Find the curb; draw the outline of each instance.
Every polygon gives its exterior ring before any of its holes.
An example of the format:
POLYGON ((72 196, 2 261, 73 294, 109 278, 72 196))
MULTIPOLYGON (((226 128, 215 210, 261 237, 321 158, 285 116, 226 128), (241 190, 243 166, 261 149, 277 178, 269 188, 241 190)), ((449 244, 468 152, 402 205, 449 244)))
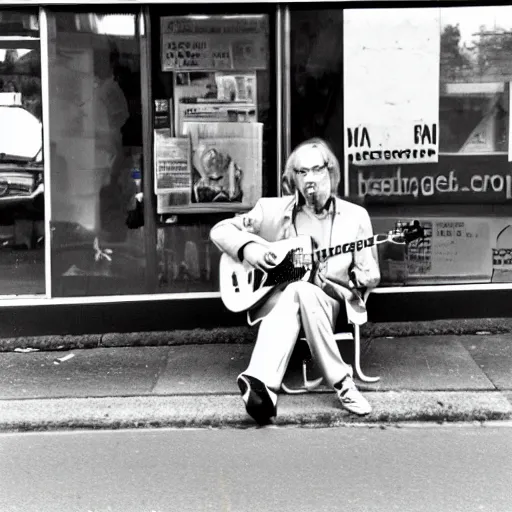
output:
MULTIPOLYGON (((221 328, 142 332, 71 335, 54 335, 0 338, 0 352, 14 351, 16 349, 32 349, 44 351, 64 350, 107 347, 196 345, 216 343, 237 344, 254 343, 258 329, 245 326, 221 328)), ((512 333, 512 318, 486 318, 482 319, 465 319, 439 320, 427 322, 395 322, 374 324, 370 322, 361 327, 361 334, 363 338, 424 336, 435 335, 481 335, 504 334, 512 333)))
MULTIPOLYGON (((0 401, 0 432, 44 431, 70 429, 168 428, 253 428, 258 426, 247 415, 238 395, 169 395, 163 396, 139 396, 121 397, 7 400, 0 401)), ((493 391, 487 392, 375 392, 366 394, 373 407, 372 413, 364 418, 352 415, 340 408, 332 394, 279 396, 278 415, 274 422, 274 426, 335 427, 353 425, 376 425, 412 423, 424 423, 491 422, 512 420, 512 405, 502 393, 493 391)))

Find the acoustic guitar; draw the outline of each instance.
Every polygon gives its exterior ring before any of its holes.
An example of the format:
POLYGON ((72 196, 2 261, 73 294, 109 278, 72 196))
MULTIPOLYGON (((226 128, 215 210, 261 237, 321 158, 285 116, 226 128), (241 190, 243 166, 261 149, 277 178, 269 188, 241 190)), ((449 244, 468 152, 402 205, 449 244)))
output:
POLYGON ((219 271, 221 299, 228 310, 235 312, 242 312, 250 309, 261 303, 278 286, 299 280, 308 281, 315 267, 315 263, 340 254, 350 252, 357 252, 376 245, 388 242, 403 245, 424 237, 424 230, 416 220, 413 225, 385 234, 378 234, 365 239, 344 244, 328 250, 314 251, 312 237, 303 235, 274 242, 267 242, 268 250, 274 254, 275 266, 266 271, 255 268, 246 262, 235 259, 226 254, 221 255, 219 271))

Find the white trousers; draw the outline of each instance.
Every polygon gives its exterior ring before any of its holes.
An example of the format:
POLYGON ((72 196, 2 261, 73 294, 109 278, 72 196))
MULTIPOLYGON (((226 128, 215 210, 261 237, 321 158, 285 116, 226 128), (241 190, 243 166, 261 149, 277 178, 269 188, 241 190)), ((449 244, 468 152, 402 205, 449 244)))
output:
POLYGON ((333 331, 340 308, 339 302, 330 297, 317 286, 307 282, 300 281, 287 285, 271 311, 265 316, 261 322, 256 342, 248 368, 244 373, 262 381, 271 389, 277 392, 280 388, 302 325, 313 358, 320 368, 325 379, 331 386, 337 383, 351 372, 351 367, 343 361, 335 340, 333 331))

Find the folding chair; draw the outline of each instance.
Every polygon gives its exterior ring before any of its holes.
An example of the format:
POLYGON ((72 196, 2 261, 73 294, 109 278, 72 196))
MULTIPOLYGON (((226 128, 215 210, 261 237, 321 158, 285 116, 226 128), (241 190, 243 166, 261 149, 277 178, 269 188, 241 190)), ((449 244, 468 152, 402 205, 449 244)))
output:
MULTIPOLYGON (((368 383, 378 382, 381 378, 378 376, 372 377, 364 374, 361 368, 360 361, 361 354, 360 343, 360 326, 352 323, 353 327, 354 333, 348 332, 336 332, 334 335, 336 342, 345 341, 353 341, 355 350, 354 359, 354 371, 356 376, 362 381, 368 383)), ((307 376, 308 362, 305 358, 302 363, 302 368, 303 386, 296 389, 292 389, 283 383, 281 387, 284 392, 288 394, 301 394, 314 391, 323 383, 323 377, 309 381, 307 376)), ((371 291, 366 291, 363 297, 365 304, 371 291)), ((301 337, 299 341, 306 342, 305 338, 301 337)))

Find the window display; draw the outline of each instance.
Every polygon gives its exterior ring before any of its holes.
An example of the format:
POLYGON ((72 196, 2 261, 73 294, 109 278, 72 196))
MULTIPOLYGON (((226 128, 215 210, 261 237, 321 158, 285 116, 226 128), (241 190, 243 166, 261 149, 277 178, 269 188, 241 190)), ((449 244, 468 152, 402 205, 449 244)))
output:
POLYGON ((271 122, 275 115, 271 108, 271 83, 269 14, 245 14, 169 16, 163 13, 152 18, 154 55, 153 74, 153 96, 155 103, 153 124, 154 156, 154 188, 158 218, 158 289, 162 292, 219 292, 218 269, 220 253, 209 239, 209 232, 213 224, 222 217, 251 209, 260 197, 273 189, 267 183, 275 179, 274 149, 276 145, 275 124, 271 122))
POLYGON ((424 229, 425 238, 413 242, 407 248, 382 244, 379 250, 383 286, 510 282, 509 206, 512 200, 510 121, 510 106, 512 6, 461 6, 446 8, 341 9, 318 13, 299 9, 291 11, 291 60, 292 68, 291 113, 292 145, 307 135, 324 136, 345 159, 345 190, 349 191, 348 198, 369 207, 374 228, 378 232, 396 229, 399 225, 417 220, 424 229), (337 50, 328 46, 334 38, 323 37, 322 32, 337 23, 337 31, 343 34, 343 45, 337 50), (341 53, 343 57, 343 87, 324 63, 328 60, 334 70, 341 53), (316 91, 325 92, 325 103, 331 103, 324 117, 315 112, 323 111, 316 91), (336 109, 342 97, 345 109, 336 109))
POLYGON ((161 79, 170 85, 170 98, 157 98, 158 103, 169 102, 169 126, 167 130, 161 129, 161 116, 155 122, 155 176, 157 200, 157 213, 162 214, 185 213, 193 211, 241 211, 250 209, 262 195, 263 125, 259 120, 260 116, 258 72, 268 69, 268 20, 266 15, 214 16, 161 16, 160 22, 161 79), (181 147, 180 165, 175 164, 163 170, 162 163, 165 159, 163 152, 171 145, 181 147), (171 190, 162 188, 159 184, 165 171, 170 180, 180 184, 179 189, 171 190))

